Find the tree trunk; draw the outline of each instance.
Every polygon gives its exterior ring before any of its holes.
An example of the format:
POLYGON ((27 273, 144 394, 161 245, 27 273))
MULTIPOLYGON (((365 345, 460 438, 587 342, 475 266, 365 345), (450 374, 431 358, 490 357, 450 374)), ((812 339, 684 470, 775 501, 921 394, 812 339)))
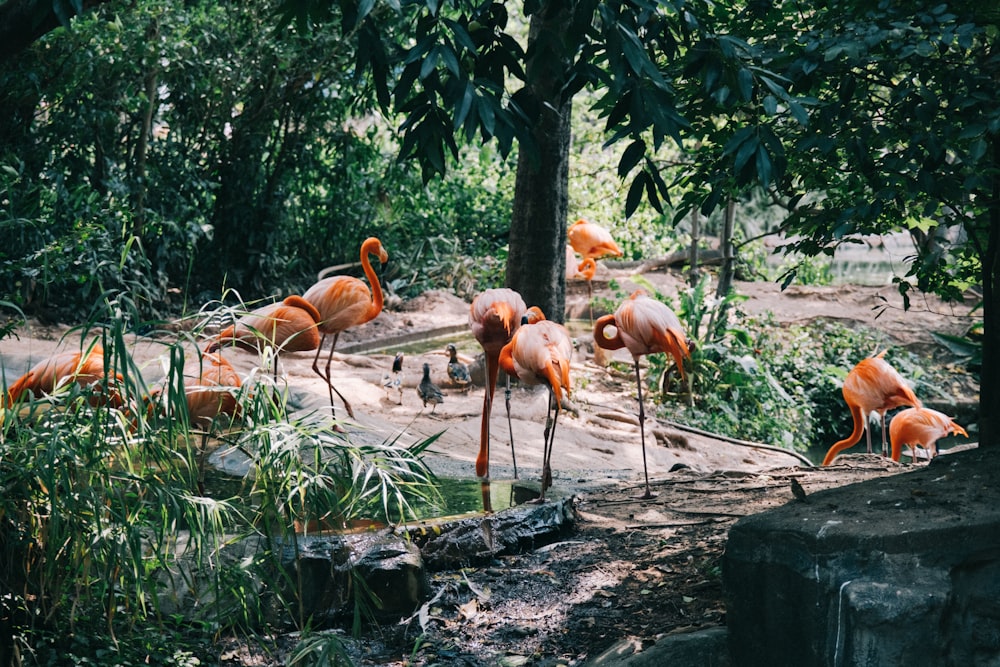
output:
MULTIPOLYGON (((979 446, 995 446, 1000 428, 1000 363, 1000 175, 994 171, 992 195, 988 211, 989 225, 987 246, 982 261, 983 309, 984 331, 982 346, 982 364, 980 372, 979 446)), ((1000 167, 1000 140, 994 140, 993 152, 995 165, 1000 167)))
MULTIPOLYGON (((27 49, 33 42, 62 24, 55 10, 57 3, 47 0, 8 0, 0 4, 0 62, 4 62, 27 49)), ((103 3, 108 0, 84 0, 79 5, 86 11, 103 3)), ((76 3, 61 3, 60 9, 70 16, 75 15, 76 3)))
POLYGON ((722 299, 728 294, 732 286, 735 272, 735 250, 733 242, 736 203, 734 199, 730 198, 727 203, 725 214, 724 228, 721 241, 722 263, 716 295, 716 299, 722 299))
POLYGON ((532 17, 529 38, 529 52, 537 48, 536 55, 528 64, 528 86, 538 112, 533 131, 534 147, 521 146, 519 151, 511 226, 506 285, 521 294, 528 306, 540 306, 547 318, 561 323, 565 317, 565 248, 567 241, 569 151, 571 140, 570 126, 572 98, 563 99, 562 89, 568 64, 560 49, 572 10, 571 3, 550 3, 532 17))
POLYGON ((692 210, 691 217, 691 241, 689 257, 689 271, 688 282, 691 287, 696 287, 700 279, 701 270, 700 269, 699 247, 700 239, 700 210, 696 207, 692 210))

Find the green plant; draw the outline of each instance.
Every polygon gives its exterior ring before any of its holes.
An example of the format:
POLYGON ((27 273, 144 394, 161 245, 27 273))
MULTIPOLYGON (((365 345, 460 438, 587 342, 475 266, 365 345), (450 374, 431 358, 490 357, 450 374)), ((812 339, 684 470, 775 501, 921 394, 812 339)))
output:
MULTIPOLYGON (((289 581, 277 559, 280 544, 296 544, 295 520, 316 517, 342 524, 359 516, 392 523, 410 518, 414 499, 437 499, 435 481, 419 457, 434 438, 406 447, 397 438, 378 444, 355 444, 334 433, 328 416, 291 413, 287 393, 270 372, 254 370, 234 392, 241 406, 239 423, 205 436, 186 417, 184 380, 179 371, 195 340, 186 336, 163 341, 164 382, 148 385, 128 352, 130 337, 125 333, 137 319, 127 300, 115 300, 97 310, 119 314, 117 319, 71 331, 72 337, 97 338, 105 351, 106 373, 120 375, 121 408, 92 404, 90 392, 71 382, 49 395, 27 399, 6 413, 0 439, 0 580, 8 593, 0 601, 10 631, 0 644, 17 642, 24 652, 76 654, 79 664, 142 664, 125 646, 179 624, 193 644, 224 627, 252 630, 275 620, 307 627, 311 619, 299 613, 300 581, 289 581), (207 441, 247 452, 255 472, 236 489, 215 498, 198 493, 207 441), (256 534, 272 546, 245 558, 230 552, 238 539, 256 534), (197 602, 182 613, 170 610, 171 591, 180 589, 197 602), (85 646, 75 642, 81 636, 96 638, 85 646), (274 609, 285 610, 285 618, 274 619, 274 609)), ((194 664, 185 650, 166 652, 142 642, 149 664, 194 664)), ((354 580, 355 623, 379 602, 367 594, 363 581, 354 580)))

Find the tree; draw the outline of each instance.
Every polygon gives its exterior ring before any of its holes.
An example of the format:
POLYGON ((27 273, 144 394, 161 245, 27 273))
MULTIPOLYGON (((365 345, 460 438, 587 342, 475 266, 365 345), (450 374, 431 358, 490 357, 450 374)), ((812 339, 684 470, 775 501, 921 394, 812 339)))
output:
MULTIPOLYGON (((391 12, 370 2, 343 2, 333 6, 319 0, 285 0, 286 23, 306 27, 320 20, 339 25, 339 33, 357 38, 356 72, 371 82, 384 109, 403 114, 401 159, 417 159, 426 180, 446 171, 447 155, 457 156, 459 141, 495 141, 506 156, 518 139, 518 182, 511 229, 507 282, 556 319, 561 319, 564 301, 563 271, 566 217, 566 162, 569 143, 568 122, 574 95, 586 86, 601 92, 598 105, 606 121, 608 144, 629 140, 618 169, 623 179, 635 171, 625 211, 632 213, 644 199, 661 212, 671 193, 652 157, 668 140, 682 145, 685 131, 695 126, 708 127, 708 120, 691 123, 685 110, 726 109, 733 114, 740 104, 762 96, 761 88, 794 106, 776 77, 770 76, 747 44, 727 33, 733 14, 742 3, 690 4, 679 0, 648 5, 629 2, 538 0, 524 4, 524 18, 532 24, 525 50, 518 41, 519 22, 511 20, 504 3, 425 0, 400 4, 391 12)), ((734 161, 746 162, 745 176, 761 175, 765 183, 781 174, 780 144, 763 139, 747 155, 730 149, 705 170, 712 182, 726 183, 734 161)), ((747 129, 731 125, 713 131, 720 144, 747 129)), ((765 115, 747 115, 752 130, 773 120, 765 115)), ((703 208, 710 212, 722 190, 713 190, 703 208)))
POLYGON ((780 127, 790 158, 787 178, 775 184, 772 193, 790 209, 783 230, 794 239, 787 248, 811 255, 830 254, 842 243, 857 242, 860 235, 906 230, 920 239, 908 275, 895 280, 904 298, 914 288, 958 301, 968 287, 981 286, 984 325, 979 428, 981 444, 996 444, 1000 424, 1000 116, 998 29, 999 10, 966 2, 877 3, 864 0, 836 0, 823 11, 773 16, 758 23, 761 42, 796 94, 810 100, 810 123, 780 127))

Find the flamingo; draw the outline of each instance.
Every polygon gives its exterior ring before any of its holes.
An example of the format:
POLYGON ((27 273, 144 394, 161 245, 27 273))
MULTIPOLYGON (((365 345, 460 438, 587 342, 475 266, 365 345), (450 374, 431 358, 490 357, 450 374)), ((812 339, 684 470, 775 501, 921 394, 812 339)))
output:
POLYGON ((436 405, 443 402, 444 398, 440 388, 432 382, 430 375, 430 365, 427 363, 423 363, 423 374, 422 379, 418 386, 418 392, 423 402, 424 408, 429 402, 432 406, 432 414, 436 408, 436 405))
POLYGON ((196 358, 186 363, 183 369, 183 379, 189 424, 202 429, 199 463, 198 491, 204 496, 204 458, 207 453, 207 440, 219 417, 225 416, 232 420, 238 415, 239 405, 233 390, 241 387, 241 380, 232 365, 219 353, 203 352, 196 358))
MULTIPOLYGON (((490 419, 493 401, 499 369, 499 358, 501 350, 510 341, 518 327, 527 309, 523 299, 516 291, 506 288, 488 289, 476 296, 470 307, 469 323, 474 336, 484 350, 486 361, 486 384, 482 417, 480 450, 476 462, 476 476, 489 479, 489 453, 490 419)), ((513 443, 511 435, 512 454, 513 456, 513 443)))
MULTIPOLYGON (((100 405, 106 401, 116 408, 122 407, 123 403, 117 391, 109 387, 105 396, 102 384, 108 378, 105 367, 104 352, 101 345, 94 343, 86 351, 58 353, 39 362, 18 378, 8 387, 6 404, 9 409, 29 392, 35 395, 50 394, 58 387, 72 381, 85 388, 95 385, 101 386, 101 392, 90 399, 91 405, 100 405)), ((120 374, 114 373, 108 385, 124 381, 120 374)))
POLYGON ((905 406, 922 407, 921 403, 907 383, 891 365, 883 359, 885 350, 875 356, 863 359, 850 371, 843 385, 843 395, 852 415, 853 429, 848 437, 835 443, 828 451, 823 461, 823 465, 829 465, 841 451, 851 447, 861 440, 862 429, 867 435, 867 453, 872 453, 870 426, 866 429, 866 421, 869 413, 876 412, 880 415, 882 427, 882 456, 889 455, 886 440, 885 413, 895 408, 905 406))
POLYGON ((383 305, 383 295, 378 278, 370 262, 369 255, 376 255, 382 264, 388 261, 388 255, 378 238, 370 237, 362 243, 360 251, 361 262, 371 289, 361 280, 350 276, 336 276, 322 279, 305 292, 303 299, 313 305, 321 317, 317 327, 322 335, 314 360, 312 368, 327 383, 331 409, 334 413, 333 393, 336 392, 344 404, 349 416, 353 419, 354 413, 349 403, 332 384, 330 371, 333 355, 340 333, 349 328, 363 324, 373 319, 381 312, 383 305), (324 372, 319 369, 319 356, 328 334, 333 336, 324 372))
POLYGON ((672 355, 682 379, 685 375, 683 359, 690 356, 690 348, 680 321, 671 309, 661 302, 650 297, 642 290, 637 290, 611 314, 600 317, 594 324, 594 341, 600 347, 611 351, 625 347, 633 356, 639 404, 639 419, 646 490, 643 499, 653 498, 649 485, 644 432, 644 422, 645 416, 639 362, 641 356, 653 353, 666 352, 672 355), (609 326, 614 326, 617 332, 610 338, 606 336, 605 329, 609 326))
POLYGON ((919 407, 912 407, 901 411, 892 418, 889 425, 889 432, 892 460, 899 462, 903 445, 910 445, 912 462, 916 462, 916 444, 927 449, 931 459, 937 456, 937 440, 948 435, 962 435, 968 438, 968 433, 949 416, 932 409, 919 407))
POLYGON ((567 233, 570 244, 576 252, 585 258, 597 259, 609 255, 621 257, 623 253, 620 248, 606 229, 583 219, 579 219, 568 228, 567 233))
POLYGON ((232 365, 219 353, 202 352, 199 357, 186 362, 183 371, 183 378, 185 390, 185 399, 190 424, 210 430, 216 419, 222 415, 233 419, 238 413, 238 402, 231 389, 241 388, 241 380, 232 365))
POLYGON ((316 324, 322 319, 320 313, 312 303, 297 295, 292 295, 279 302, 258 308, 241 317, 236 323, 220 331, 215 341, 206 348, 206 352, 215 352, 229 341, 240 347, 258 351, 267 345, 283 352, 312 351, 320 346, 320 334, 316 324))
POLYGON ((614 256, 621 257, 623 253, 608 231, 600 226, 582 219, 578 219, 567 229, 567 237, 572 248, 583 257, 583 262, 576 268, 579 275, 586 281, 588 289, 588 301, 593 298, 592 280, 596 272, 596 260, 606 256, 614 256))
POLYGON ((529 322, 529 317, 525 316, 520 327, 514 334, 510 342, 501 349, 498 365, 508 374, 527 384, 545 384, 550 392, 544 434, 542 481, 539 502, 544 502, 546 489, 551 485, 551 458, 556 424, 561 408, 562 392, 570 393, 570 361, 573 350, 572 340, 565 327, 557 323, 543 319, 529 322))

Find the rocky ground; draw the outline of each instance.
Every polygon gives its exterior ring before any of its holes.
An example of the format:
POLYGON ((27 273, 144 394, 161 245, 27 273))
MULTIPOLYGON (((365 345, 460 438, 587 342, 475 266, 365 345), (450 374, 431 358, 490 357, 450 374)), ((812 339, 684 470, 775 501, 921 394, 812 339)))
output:
MULTIPOLYGON (((560 418, 553 455, 555 492, 572 496, 578 513, 574 531, 527 553, 503 557, 485 566, 432 574, 431 601, 413 618, 368 629, 364 641, 352 645, 357 662, 367 665, 532 665, 585 664, 612 648, 640 649, 665 635, 726 624, 719 565, 728 529, 739 517, 790 502, 804 502, 791 491, 795 481, 807 495, 820 489, 905 471, 910 467, 863 455, 849 456, 841 465, 819 469, 797 456, 659 423, 647 428, 649 468, 655 499, 642 500, 642 462, 632 376, 596 363, 584 329, 573 367, 573 409, 560 418)), ((478 349, 467 335, 467 304, 448 294, 430 293, 384 313, 372 323, 343 335, 334 364, 336 386, 351 401, 358 419, 352 429, 415 441, 442 432, 427 461, 443 477, 473 479, 482 401, 481 387, 467 392, 447 385, 444 345, 452 340, 471 363, 478 349), (407 351, 402 394, 386 393, 381 382, 393 356, 385 348, 431 335, 440 334, 440 344, 407 351), (423 362, 429 363, 446 399, 432 411, 423 407, 415 389, 423 362)), ((736 289, 749 297, 742 307, 751 312, 772 312, 778 324, 828 318, 875 327, 880 338, 872 346, 892 344, 933 347, 928 331, 963 332, 970 322, 965 311, 931 300, 919 300, 905 313, 892 287, 792 287, 782 292, 772 283, 740 283, 736 289)), ((527 485, 538 483, 546 392, 515 389, 511 424, 520 476, 527 485)), ((0 342, 0 361, 8 378, 62 345, 62 329, 35 325, 18 331, 19 339, 0 342)), ((495 480, 514 477, 503 405, 494 410, 491 468, 495 480)), ((223 665, 277 664, 287 637, 271 653, 234 639, 223 646, 223 665)), ((311 354, 286 357, 282 365, 295 391, 323 397, 326 390, 310 369, 311 354)), ((162 344, 141 340, 133 354, 155 372, 162 344)), ((585 319, 586 288, 575 283, 568 296, 568 311, 585 319)), ((684 287, 672 273, 654 272, 644 276, 668 294, 684 287)), ((603 271, 596 293, 609 295, 607 278, 614 277, 629 292, 629 271, 603 271)), ((255 355, 234 350, 226 355, 244 373, 259 363, 255 355)))

